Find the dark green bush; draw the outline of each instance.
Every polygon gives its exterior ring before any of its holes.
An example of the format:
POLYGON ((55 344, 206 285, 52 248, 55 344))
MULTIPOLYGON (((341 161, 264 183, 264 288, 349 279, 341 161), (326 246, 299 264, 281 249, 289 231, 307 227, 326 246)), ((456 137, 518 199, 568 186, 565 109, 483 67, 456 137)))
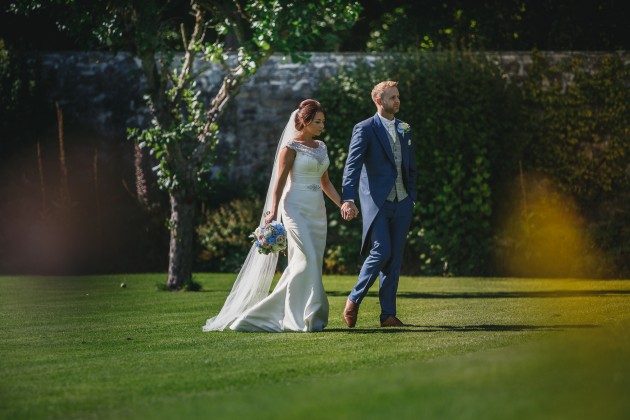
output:
POLYGON ((588 220, 582 215, 576 201, 568 194, 562 192, 557 183, 540 173, 525 173, 514 184, 510 195, 515 198, 505 204, 511 209, 504 212, 498 224, 499 232, 495 246, 496 264, 496 274, 511 277, 573 277, 602 278, 612 275, 613 259, 603 253, 593 242, 588 220))
MULTIPOLYGON (((323 85, 317 96, 328 110, 326 140, 331 154, 330 176, 336 184, 340 184, 350 136, 354 124, 373 115, 376 110, 370 96, 371 87, 383 79, 398 80, 402 104, 398 117, 411 124, 418 168, 418 200, 408 241, 403 271, 410 274, 443 274, 445 270, 455 275, 473 275, 488 274, 491 264, 493 193, 495 187, 516 164, 525 141, 520 134, 521 120, 519 92, 507 83, 498 67, 481 56, 453 52, 449 53, 431 53, 394 57, 370 64, 363 63, 352 69, 346 69, 323 85)), ((356 270, 358 249, 360 242, 360 227, 339 229, 339 212, 331 212, 327 264, 331 267, 341 266, 349 270, 356 270)))
POLYGON ((36 59, 32 57, 28 57, 19 50, 11 48, 0 37, 0 116, 0 154, 7 155, 34 143, 37 135, 54 123, 54 119, 45 117, 49 115, 54 115, 51 104, 47 99, 47 89, 41 74, 41 69, 36 59))
POLYGON ((618 276, 628 276, 630 260, 630 180, 630 63, 624 63, 620 57, 612 55, 601 58, 585 55, 575 55, 570 59, 554 63, 539 54, 534 54, 533 65, 523 87, 529 119, 527 127, 531 135, 531 143, 524 154, 523 163, 526 172, 537 172, 550 179, 559 190, 576 201, 580 213, 587 221, 586 233, 590 242, 599 250, 603 251, 609 257, 600 261, 600 272, 618 276))
POLYGON ((628 172, 630 157, 630 64, 624 64, 619 57, 608 57, 599 62, 588 64, 579 56, 553 65, 539 54, 535 54, 532 68, 524 87, 530 119, 528 126, 531 131, 532 142, 525 156, 526 165, 547 175, 557 181, 562 189, 576 198, 580 204, 589 207, 595 206, 614 191, 627 191, 630 186, 630 176, 628 172))
POLYGON ((198 257, 198 267, 203 270, 221 272, 238 272, 244 261, 251 247, 252 241, 249 237, 257 225, 261 216, 262 200, 256 199, 236 199, 226 203, 213 210, 206 211, 202 216, 203 222, 197 227, 197 233, 202 249, 198 257))

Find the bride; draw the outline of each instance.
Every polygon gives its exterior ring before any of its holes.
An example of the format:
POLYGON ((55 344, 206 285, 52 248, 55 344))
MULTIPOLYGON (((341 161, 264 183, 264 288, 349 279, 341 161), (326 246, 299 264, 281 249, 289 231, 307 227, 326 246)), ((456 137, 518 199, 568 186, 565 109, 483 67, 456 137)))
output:
POLYGON ((324 130, 325 112, 319 102, 308 98, 292 113, 279 142, 261 223, 265 224, 280 218, 287 231, 288 245, 288 265, 271 294, 269 290, 276 269, 278 254, 258 254, 256 247, 252 247, 225 303, 218 315, 207 320, 204 331, 214 331, 228 328, 239 331, 264 331, 271 332, 294 331, 320 331, 327 325, 329 308, 322 281, 323 254, 326 240, 327 220, 322 191, 340 208, 340 196, 330 181, 327 170, 329 162, 326 146, 322 141, 314 139, 324 130))

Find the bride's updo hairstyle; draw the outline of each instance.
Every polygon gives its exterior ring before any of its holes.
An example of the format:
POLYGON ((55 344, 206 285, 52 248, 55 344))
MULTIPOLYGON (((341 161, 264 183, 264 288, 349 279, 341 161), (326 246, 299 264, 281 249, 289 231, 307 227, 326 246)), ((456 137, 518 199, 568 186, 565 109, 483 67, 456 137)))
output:
POLYGON ((295 116, 295 127, 297 131, 302 131, 306 126, 312 122, 318 112, 322 112, 325 116, 325 111, 321 104, 317 101, 312 99, 306 99, 299 104, 298 111, 295 116))

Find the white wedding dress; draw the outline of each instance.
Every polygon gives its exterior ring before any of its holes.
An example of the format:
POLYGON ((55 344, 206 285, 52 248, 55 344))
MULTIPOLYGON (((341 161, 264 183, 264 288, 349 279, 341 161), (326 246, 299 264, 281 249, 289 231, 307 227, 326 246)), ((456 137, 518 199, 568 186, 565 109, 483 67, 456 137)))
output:
POLYGON ((305 332, 320 331, 327 325, 329 310, 328 301, 322 282, 322 269, 327 229, 327 224, 323 193, 320 182, 321 177, 328 167, 329 161, 325 144, 317 140, 318 147, 310 148, 298 142, 292 141, 286 145, 297 152, 283 195, 281 218, 288 235, 288 264, 272 293, 237 317, 229 326, 230 329, 240 331, 265 331, 269 332, 298 331, 305 332))

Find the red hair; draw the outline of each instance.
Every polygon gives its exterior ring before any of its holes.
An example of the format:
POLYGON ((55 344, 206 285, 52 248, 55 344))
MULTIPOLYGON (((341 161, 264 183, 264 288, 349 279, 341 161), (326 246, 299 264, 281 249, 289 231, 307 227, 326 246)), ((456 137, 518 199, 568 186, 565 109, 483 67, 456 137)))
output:
POLYGON ((321 104, 317 101, 312 99, 306 99, 299 104, 298 111, 295 117, 295 126, 296 130, 301 131, 309 124, 312 122, 318 112, 322 112, 325 116, 325 111, 321 104))

